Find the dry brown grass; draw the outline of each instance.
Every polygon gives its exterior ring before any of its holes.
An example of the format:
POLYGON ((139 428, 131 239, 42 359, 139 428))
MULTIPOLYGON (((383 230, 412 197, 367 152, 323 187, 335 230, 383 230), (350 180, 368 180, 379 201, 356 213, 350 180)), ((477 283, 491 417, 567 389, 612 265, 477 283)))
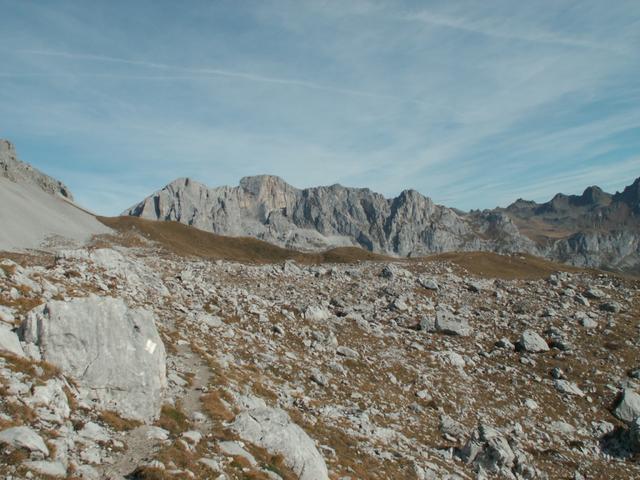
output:
POLYGON ((154 241, 173 253, 184 256, 191 256, 209 259, 218 259, 258 264, 282 262, 286 260, 294 260, 300 263, 308 264, 331 263, 351 263, 366 260, 383 260, 387 258, 356 247, 330 249, 326 252, 315 254, 308 254, 279 247, 263 241, 247 237, 230 237, 218 235, 200 230, 177 222, 153 221, 132 217, 97 217, 101 222, 125 235, 130 235, 134 232, 149 240, 154 241))
POLYGON ((4 450, 0 452, 0 464, 5 465, 19 465, 30 458, 29 452, 25 449, 14 449, 12 450, 4 450))
MULTIPOLYGON (((47 268, 55 267, 55 255, 46 252, 38 251, 33 251, 29 253, 23 253, 0 251, 0 260, 5 259, 9 259, 23 267, 40 266, 47 268)), ((5 268, 0 266, 0 268, 5 268)))
POLYGON ((116 431, 127 431, 132 430, 138 427, 143 424, 140 422, 135 420, 122 418, 118 413, 111 411, 105 411, 100 412, 98 416, 101 421, 109 426, 116 431))
POLYGON ((1 352, 0 356, 6 360, 9 368, 14 372, 23 373, 36 378, 41 381, 46 381, 50 379, 61 375, 59 368, 45 361, 38 362, 25 358, 17 356, 8 352, 1 352))
POLYGON ((226 422, 232 421, 236 415, 228 409, 218 392, 211 392, 201 396, 200 399, 203 411, 212 419, 220 419, 226 422))
POLYGON ((16 266, 14 265, 0 265, 0 269, 4 271, 4 273, 8 276, 10 276, 14 275, 16 270, 16 266))
POLYGON ((2 411, 12 419, 9 421, 0 420, 0 428, 4 429, 15 426, 28 425, 36 421, 38 418, 37 414, 28 406, 18 402, 7 402, 2 405, 2 411))
POLYGON ((4 298, 6 299, 0 299, 0 304, 14 309, 20 316, 25 314, 34 308, 45 302, 39 298, 31 298, 23 296, 16 299, 4 298))
POLYGON ((486 278, 494 278, 506 280, 534 280, 546 278, 553 273, 559 271, 580 272, 585 270, 567 265, 556 263, 526 254, 508 255, 503 255, 487 252, 450 252, 416 259, 422 262, 432 262, 437 261, 448 262, 459 268, 464 270, 473 275, 486 278))
POLYGON ((177 402, 175 406, 166 404, 162 407, 160 417, 156 423, 160 427, 176 435, 186 431, 192 426, 187 416, 182 408, 181 403, 177 402))

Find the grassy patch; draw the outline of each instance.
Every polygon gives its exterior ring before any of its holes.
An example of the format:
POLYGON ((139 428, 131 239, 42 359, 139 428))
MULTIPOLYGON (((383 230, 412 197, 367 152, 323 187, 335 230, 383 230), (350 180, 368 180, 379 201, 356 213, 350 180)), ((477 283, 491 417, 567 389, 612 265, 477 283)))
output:
POLYGON ((35 377, 41 381, 46 381, 61 375, 59 368, 45 361, 37 362, 27 358, 17 356, 7 352, 2 352, 1 356, 7 361, 7 366, 14 372, 19 373, 23 373, 32 377, 35 377))
POLYGON ((167 405, 162 406, 160 417, 156 424, 160 427, 176 435, 188 430, 191 426, 191 424, 182 408, 181 403, 177 402, 178 403, 174 406, 166 404, 167 405))
POLYGON ((216 420, 220 419, 226 422, 232 421, 235 417, 234 413, 228 409, 218 392, 213 392, 202 395, 200 398, 203 410, 211 419, 216 420))
POLYGON ((130 419, 125 419, 121 417, 118 413, 111 411, 106 411, 106 410, 99 413, 99 419, 104 423, 108 425, 116 431, 127 431, 132 430, 142 425, 142 423, 138 421, 130 419))
POLYGON ((331 263, 351 263, 367 260, 383 260, 387 258, 356 247, 338 248, 315 254, 308 254, 279 247, 263 241, 247 237, 230 237, 218 235, 176 222, 147 220, 136 217, 97 217, 101 222, 127 236, 136 233, 148 240, 154 241, 168 250, 178 255, 262 264, 267 263, 278 263, 287 260, 294 260, 300 263, 308 264, 331 263))

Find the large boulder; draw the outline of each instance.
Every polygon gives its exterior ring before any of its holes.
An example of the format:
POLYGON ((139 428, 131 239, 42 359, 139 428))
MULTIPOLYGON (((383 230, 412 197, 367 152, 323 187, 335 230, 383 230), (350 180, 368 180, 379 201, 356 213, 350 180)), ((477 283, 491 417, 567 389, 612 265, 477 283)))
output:
POLYGON ((3 324, 0 324, 0 351, 5 351, 23 358, 24 352, 21 346, 18 336, 7 326, 3 324))
POLYGON ((630 423, 640 416, 640 395, 632 390, 626 388, 623 392, 619 402, 613 412, 617 418, 625 422, 630 423))
POLYGON ((282 455, 287 466, 297 474, 300 480, 329 480, 328 471, 323 458, 318 451, 313 440, 297 425, 292 422, 288 414, 284 410, 265 407, 260 407, 241 412, 230 427, 245 441, 266 449, 269 453, 282 455))
POLYGON ((101 407, 116 411, 126 418, 147 421, 157 418, 166 386, 166 362, 164 346, 156 328, 153 314, 143 309, 129 309, 122 299, 92 296, 68 301, 51 301, 31 311, 22 327, 22 340, 36 345, 43 360, 56 366, 76 380, 80 391, 86 398, 97 402, 101 407))

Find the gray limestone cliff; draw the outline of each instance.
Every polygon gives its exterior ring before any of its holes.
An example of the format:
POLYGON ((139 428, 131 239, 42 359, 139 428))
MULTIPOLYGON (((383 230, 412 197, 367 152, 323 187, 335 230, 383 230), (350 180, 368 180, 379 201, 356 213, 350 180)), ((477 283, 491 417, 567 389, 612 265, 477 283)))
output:
POLYGON ((187 178, 176 180, 123 213, 148 219, 175 221, 218 234, 233 236, 251 236, 283 246, 303 250, 318 250, 341 246, 358 246, 374 252, 403 256, 416 256, 449 251, 492 251, 500 253, 524 252, 580 266, 630 271, 637 271, 640 267, 640 178, 622 192, 611 195, 594 186, 587 188, 582 195, 557 195, 547 203, 519 200, 506 208, 466 213, 439 205, 414 190, 406 190, 396 197, 389 199, 366 188, 349 188, 337 185, 298 189, 275 176, 263 175, 243 178, 237 187, 210 187, 187 178))
POLYGON ((499 213, 471 219, 451 209, 435 204, 428 198, 413 190, 404 191, 397 198, 389 199, 368 189, 349 188, 338 185, 311 188, 300 190, 289 185, 278 177, 264 175, 242 178, 239 186, 210 188, 200 183, 184 178, 176 180, 128 210, 124 214, 155 220, 176 221, 218 234, 234 236, 251 236, 290 248, 305 250, 316 250, 339 246, 359 246, 371 251, 404 256, 413 256, 455 250, 524 251, 535 253, 537 248, 532 241, 520 235, 517 228, 506 215, 499 213))

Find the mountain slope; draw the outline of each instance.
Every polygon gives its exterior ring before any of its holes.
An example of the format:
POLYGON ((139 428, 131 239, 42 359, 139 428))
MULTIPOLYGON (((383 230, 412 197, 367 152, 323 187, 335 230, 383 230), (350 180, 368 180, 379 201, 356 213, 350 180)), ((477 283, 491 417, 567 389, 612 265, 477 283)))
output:
POLYGON ((8 142, 0 140, 0 226, 0 250, 19 250, 39 248, 45 244, 64 242, 83 243, 96 234, 109 233, 110 229, 101 223, 93 216, 72 203, 72 195, 64 184, 40 172, 24 162, 18 160, 12 145, 8 142))

